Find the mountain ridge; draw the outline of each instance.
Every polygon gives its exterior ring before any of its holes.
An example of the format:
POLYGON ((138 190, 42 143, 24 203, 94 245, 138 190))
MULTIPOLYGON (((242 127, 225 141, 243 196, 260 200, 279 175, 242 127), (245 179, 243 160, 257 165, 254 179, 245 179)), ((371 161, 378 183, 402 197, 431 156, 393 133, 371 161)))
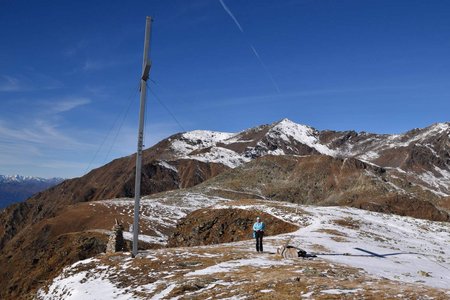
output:
MULTIPOLYGON (((297 204, 350 206, 367 210, 439 221, 449 221, 450 205, 450 130, 448 124, 439 123, 422 129, 414 129, 400 135, 361 133, 353 131, 318 131, 311 127, 284 119, 275 123, 258 126, 236 133, 224 133, 209 131, 193 131, 172 135, 143 152, 142 195, 155 195, 171 205, 163 204, 160 210, 155 208, 152 196, 146 201, 141 201, 146 210, 145 237, 155 247, 161 247, 174 229, 176 220, 187 213, 208 206, 217 199, 241 200, 252 199, 273 200, 297 204), (175 221, 168 217, 174 213, 178 216, 175 221), (195 200, 198 205, 187 203, 195 200)), ((66 180, 60 184, 37 194, 24 202, 15 204, 0 211, 0 267, 5 270, 2 296, 19 295, 36 288, 37 283, 23 281, 19 271, 10 266, 12 261, 31 272, 39 270, 41 281, 53 276, 46 271, 45 253, 59 254, 56 245, 62 241, 73 242, 77 247, 93 249, 89 256, 102 247, 88 248, 92 245, 103 245, 97 234, 107 234, 116 217, 128 227, 131 217, 135 167, 133 154, 113 161, 88 173, 83 177, 66 180), (101 212, 102 222, 96 221, 96 216, 101 212), (68 220, 75 220, 68 226, 68 220)), ((65 263, 59 262, 50 268, 62 268, 65 263)))
POLYGON ((229 133, 199 130, 178 134, 169 138, 169 146, 174 153, 172 159, 183 157, 200 161, 220 163, 232 168, 248 162, 252 159, 266 155, 299 155, 322 154, 337 157, 351 157, 383 167, 396 169, 399 173, 412 172, 414 176, 410 176, 413 182, 442 196, 450 196, 450 184, 438 180, 438 184, 430 184, 430 180, 438 178, 450 179, 450 123, 437 123, 421 129, 413 129, 401 134, 379 134, 351 131, 332 131, 328 130, 320 131, 308 126, 295 123, 286 118, 271 124, 258 126, 236 133, 229 133))
POLYGON ((42 191, 47 189, 52 186, 56 185, 64 181, 64 179, 55 177, 53 178, 46 178, 29 176, 15 175, 0 175, 0 209, 7 206, 12 203, 23 201, 35 194, 42 191))
MULTIPOLYGON (((448 197, 450 193, 450 123, 437 123, 422 129, 414 129, 399 135, 381 135, 351 131, 318 131, 311 127, 295 123, 286 118, 280 121, 255 127, 236 133, 223 133, 211 131, 193 131, 172 135, 143 152, 143 167, 142 196, 165 191, 194 186, 223 172, 237 167, 264 155, 303 155, 324 154, 336 157, 353 158, 385 168, 393 180, 408 184, 433 193, 437 197, 448 197)), ((113 161, 79 178, 70 179, 44 192, 36 194, 27 203, 5 209, 0 217, 4 223, 13 222, 12 216, 22 216, 25 225, 53 215, 66 205, 81 202, 122 197, 131 197, 134 193, 134 154, 113 161)), ((20 229, 15 227, 0 231, 0 247, 20 229)))

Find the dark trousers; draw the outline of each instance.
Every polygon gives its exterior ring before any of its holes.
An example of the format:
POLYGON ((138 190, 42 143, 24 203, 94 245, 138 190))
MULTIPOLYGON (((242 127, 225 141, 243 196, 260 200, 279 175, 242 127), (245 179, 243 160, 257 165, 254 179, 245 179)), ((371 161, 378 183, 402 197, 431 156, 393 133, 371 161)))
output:
POLYGON ((264 231, 257 231, 255 232, 256 246, 256 250, 259 252, 263 252, 263 245, 262 240, 263 242, 264 231))

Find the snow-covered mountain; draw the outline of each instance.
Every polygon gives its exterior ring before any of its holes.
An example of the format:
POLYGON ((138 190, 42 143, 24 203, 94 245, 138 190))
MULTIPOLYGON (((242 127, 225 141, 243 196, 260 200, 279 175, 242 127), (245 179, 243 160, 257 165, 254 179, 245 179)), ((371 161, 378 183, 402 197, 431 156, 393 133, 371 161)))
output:
POLYGON ((14 175, 0 175, 0 183, 14 183, 35 182, 39 182, 54 183, 52 184, 58 183, 64 180, 63 178, 56 178, 58 177, 50 178, 46 178, 30 176, 14 175))
POLYGON ((24 176, 18 175, 0 175, 0 209, 12 203, 19 202, 24 200, 28 198, 34 194, 44 190, 59 183, 65 179, 59 178, 52 178, 48 179, 39 177, 24 176))
MULTIPOLYGON (((221 289, 234 280, 240 281, 237 293, 247 293, 248 282, 258 282, 258 289, 267 284, 272 287, 263 289, 280 297, 289 296, 293 281, 299 295, 317 297, 342 291, 354 294, 356 298, 379 298, 398 286, 396 280, 403 282, 400 292, 388 294, 392 299, 401 292, 402 298, 417 298, 424 290, 429 297, 444 298, 447 294, 441 283, 448 279, 436 265, 448 269, 446 247, 439 245, 448 241, 448 222, 450 218, 450 124, 442 123, 396 135, 375 134, 363 132, 319 130, 284 119, 272 124, 259 126, 236 133, 225 133, 200 130, 175 134, 143 152, 142 195, 147 195, 142 202, 141 239, 147 249, 164 247, 184 217, 194 219, 199 228, 221 228, 233 222, 234 229, 254 220, 234 211, 216 218, 207 206, 224 204, 228 207, 247 201, 259 201, 259 208, 251 207, 250 211, 262 211, 280 219, 295 213, 299 219, 285 220, 301 228, 297 233, 272 238, 273 246, 290 238, 300 246, 322 254, 324 261, 301 263, 282 262, 271 257, 253 258, 249 242, 218 247, 178 248, 149 251, 131 268, 140 284, 132 286, 120 280, 130 278, 127 269, 132 262, 125 257, 103 256, 73 266, 60 274, 62 268, 82 259, 95 256, 104 251, 108 233, 117 218, 128 229, 132 221, 135 163, 133 155, 115 160, 81 177, 68 180, 23 202, 0 211, 0 270, 0 298, 33 295, 48 280, 60 275, 50 288, 55 298, 75 287, 80 290, 88 287, 91 279, 100 287, 109 286, 113 291, 124 292, 120 287, 129 287, 123 299, 138 297, 204 297, 217 286, 224 294, 209 294, 213 298, 233 297, 237 295, 221 289), (243 274, 259 274, 257 270, 248 272, 254 262, 258 267, 267 267, 277 282, 267 281, 243 274), (215 281, 216 274, 202 273, 229 267, 238 266, 231 278, 215 281), (112 267, 106 266, 110 257, 123 272, 117 275, 112 267), (368 259, 389 262, 382 268, 376 269, 378 261, 365 265, 368 259), (91 262, 93 269, 106 272, 84 272, 91 262), (366 254, 357 247, 382 256, 366 254), (187 273, 192 280, 182 284, 187 273), (196 219, 199 208, 206 212, 196 219), (361 290, 359 286, 364 282, 371 283, 361 290), (316 274, 295 279, 303 274, 316 274), (215 224, 225 218, 227 223, 215 224), (180 272, 170 273, 176 267, 180 272)), ((52 299, 45 288, 39 294, 45 299, 52 299)), ((181 240, 190 236, 180 233, 181 240)), ((185 232, 192 233, 197 231, 187 228, 185 232)), ((202 237, 200 229, 197 239, 202 237)))
POLYGON ((295 123, 287 119, 272 124, 260 126, 237 133, 228 133, 198 130, 176 135, 168 139, 172 155, 170 159, 192 159, 210 163, 219 163, 234 168, 255 158, 267 155, 302 155, 321 154, 335 157, 354 158, 388 169, 394 176, 401 176, 413 183, 442 196, 450 196, 450 123, 438 123, 422 129, 415 129, 402 134, 375 134, 363 132, 347 131, 342 132, 325 130, 319 131, 311 127, 295 123))
POLYGON ((450 135, 450 123, 438 123, 423 129, 415 129, 402 134, 375 134, 363 132, 347 131, 342 132, 326 130, 320 131, 308 126, 298 124, 288 119, 284 119, 269 125, 263 125, 237 133, 229 133, 200 130, 187 132, 170 139, 171 147, 179 157, 187 157, 210 162, 219 162, 234 168, 239 164, 230 162, 229 157, 236 157, 243 163, 252 158, 268 155, 289 155, 321 154, 333 156, 354 157, 371 162, 376 161, 385 151, 413 146, 423 147, 437 157, 444 155, 447 159, 450 135), (211 157, 210 152, 219 154, 211 157))

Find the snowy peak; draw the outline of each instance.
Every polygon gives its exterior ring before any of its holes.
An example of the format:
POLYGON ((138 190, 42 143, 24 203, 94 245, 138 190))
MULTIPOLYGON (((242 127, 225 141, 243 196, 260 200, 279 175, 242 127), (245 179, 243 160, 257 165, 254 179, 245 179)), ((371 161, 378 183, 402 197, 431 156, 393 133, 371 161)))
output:
MULTIPOLYGON (((290 126, 294 126, 299 125, 301 124, 298 124, 294 122, 287 118, 284 118, 272 124, 273 125, 290 126)), ((309 126, 301 125, 303 126, 307 127, 309 126)))
POLYGON ((230 133, 199 130, 184 133, 178 138, 172 139, 170 148, 174 152, 175 158, 188 158, 208 162, 221 163, 232 168, 236 167, 254 158, 266 155, 298 155, 315 154, 335 155, 335 151, 320 143, 318 131, 311 127, 299 124, 287 119, 283 119, 269 125, 264 125, 252 128, 236 133, 230 133))
POLYGON ((0 175, 0 209, 12 203, 19 202, 24 200, 36 193, 42 191, 63 181, 65 179, 59 178, 53 178, 47 179, 39 177, 24 176, 18 175, 13 175, 9 176, 5 175, 0 175))
POLYGON ((170 141, 171 159, 192 159, 208 163, 215 163, 224 165, 230 168, 235 168, 256 158, 268 155, 304 155, 321 154, 335 157, 354 158, 383 167, 408 175, 408 180, 441 195, 446 195, 450 194, 450 160, 450 123, 437 123, 422 129, 414 129, 402 134, 378 134, 350 131, 319 131, 309 126, 298 124, 286 118, 271 124, 258 126, 236 133, 219 132, 202 130, 191 131, 175 136, 170 141))
MULTIPOLYGON (((441 224, 434 230, 431 223, 426 221, 419 223, 412 219, 410 229, 396 217, 390 218, 394 226, 382 228, 388 238, 379 237, 380 225, 386 224, 387 217, 353 210, 330 208, 320 209, 287 205, 283 212, 279 203, 286 201, 311 205, 346 205, 380 212, 393 213, 442 221, 450 221, 448 199, 439 196, 450 195, 450 146, 448 140, 448 124, 437 124, 400 135, 382 135, 349 131, 322 131, 284 119, 275 123, 252 128, 236 133, 229 133, 198 130, 174 135, 145 151, 143 158, 142 195, 156 194, 142 201, 144 241, 160 246, 172 234, 178 220, 193 210, 224 201, 228 207, 230 200, 237 200, 236 205, 245 206, 256 205, 253 199, 278 200, 273 207, 264 208, 264 212, 283 218, 294 214, 302 231, 298 234, 297 245, 322 253, 349 253, 353 255, 330 255, 331 259, 344 263, 357 263, 355 272, 359 273, 369 257, 362 257, 359 248, 387 255, 383 260, 393 258, 386 270, 386 263, 379 276, 417 282, 421 280, 438 287, 448 285, 448 279, 440 267, 443 248, 423 246, 416 233, 420 231, 434 242, 445 229, 441 224), (431 248, 435 257, 429 268, 415 267, 429 257, 431 248), (415 255, 420 246, 428 255, 413 260, 405 255, 415 255), (407 235, 394 230, 407 227, 407 235), (413 241, 406 247, 402 241, 413 241), (369 219, 373 225, 364 225, 369 219), (390 238, 400 237, 397 242, 390 238)), ((32 205, 20 204, 0 211, 0 248, 7 249, 0 257, 0 293, 0 298, 18 286, 30 288, 49 279, 47 261, 56 261, 51 270, 57 270, 74 257, 79 258, 78 249, 91 249, 90 256, 101 250, 92 243, 92 237, 103 242, 116 218, 124 224, 133 211, 133 200, 124 198, 133 196, 134 164, 127 158, 118 159, 79 178, 67 181, 30 199, 32 205), (48 259, 61 253, 61 249, 73 254, 64 261, 48 259), (47 272, 32 278, 23 275, 38 270, 47 272), (110 221, 98 220, 99 213, 108 217, 110 221), (42 231, 42 224, 49 225, 48 230, 42 231), (70 222, 81 218, 87 222, 70 222), (23 238, 26 244, 14 242, 23 238), (121 197, 117 200, 95 201, 121 197)), ((243 256, 233 249, 232 261, 209 262, 205 260, 202 266, 191 262, 211 258, 211 247, 196 248, 197 255, 186 257, 186 263, 174 267, 182 273, 169 278, 167 264, 161 264, 160 280, 149 282, 146 298, 181 297, 179 293, 170 294, 170 289, 189 292, 187 296, 201 298, 197 290, 193 291, 186 283, 186 274, 195 274, 200 269, 224 271, 223 266, 233 267, 238 260, 254 266, 255 253, 249 242, 235 244, 237 250, 248 243, 248 255, 243 256), (175 289, 178 282, 172 280, 178 280, 184 287, 175 289)), ((169 260, 182 257, 186 249, 165 248, 151 254, 150 260, 159 253, 169 260), (167 256, 167 251, 175 251, 167 256)), ((210 284, 203 281, 215 276, 202 276, 192 283, 201 283, 207 292, 217 290, 225 281, 210 284)), ((315 262, 310 269, 305 269, 303 279, 318 279, 317 286, 322 286, 323 276, 306 276, 319 265, 315 262)), ((276 240, 272 237, 274 247, 285 243, 286 239, 293 241, 291 233, 276 240)), ((292 287, 292 278, 299 276, 296 266, 285 280, 290 284, 282 292, 292 287)), ((336 275, 336 264, 332 264, 318 274, 336 275)), ((134 274, 143 261, 138 259, 139 266, 124 262, 123 270, 127 268, 134 274)), ((117 261, 112 259, 112 282, 117 283, 117 261)), ((61 281, 54 286, 64 295, 71 293, 61 281)), ((73 284, 86 283, 84 273, 78 273, 73 284)), ((142 271, 154 270, 154 262, 149 262, 142 271)), ((337 275, 334 286, 342 284, 342 277, 337 275)), ((224 298, 224 294, 218 293, 207 297, 224 298)), ((229 252, 230 244, 217 248, 229 252)), ((376 273, 379 257, 373 257, 376 273)), ((247 265, 238 275, 259 273, 245 272, 247 265)), ((223 251, 217 257, 229 260, 223 251)), ((103 255, 99 258, 108 260, 115 256, 103 255)), ((423 287, 419 286, 417 295, 423 295, 423 287)), ((385 295, 384 291, 371 298, 379 298, 385 295)), ((97 287, 95 283, 86 289, 92 291, 97 287)), ((59 297, 56 293, 51 292, 48 297, 59 297)), ((245 286, 254 279, 243 280, 245 286)), ((292 261, 286 261, 286 267, 292 266, 292 261)), ((279 264, 280 259, 274 259, 273 264, 279 264)), ((299 260, 302 267, 307 261, 299 260)), ((132 235, 126 231, 125 239, 132 235)), ((349 279, 354 284, 356 276, 349 279)), ((366 290, 373 291, 373 284, 366 290)), ((279 274, 287 274, 283 268, 279 274)), ((260 287, 268 287, 265 281, 260 287)), ((364 281, 359 277, 356 284, 364 281)), ((145 278, 139 274, 136 278, 145 278)))
POLYGON ((236 134, 234 133, 218 132, 214 131, 202 130, 194 130, 196 131, 192 131, 181 134, 183 138, 190 141, 200 141, 204 143, 208 143, 211 144, 223 141, 232 137, 236 134))
POLYGON ((0 175, 0 183, 13 183, 34 182, 59 182, 63 180, 62 178, 49 178, 49 179, 38 177, 29 176, 15 175, 0 175))
POLYGON ((426 128, 426 129, 430 129, 430 131, 438 133, 446 132, 449 133, 450 129, 450 122, 444 122, 442 123, 436 123, 426 128))
POLYGON ((399 140, 403 142, 410 143, 420 141, 425 141, 433 139, 442 136, 446 136, 448 139, 450 135, 450 128, 449 123, 437 123, 422 129, 414 129, 409 131, 404 134, 398 135, 393 135, 393 140, 399 140))
POLYGON ((294 142, 298 143, 303 144, 317 151, 318 153, 332 156, 336 153, 330 149, 325 145, 321 144, 319 140, 319 132, 311 127, 299 124, 293 122, 288 119, 284 119, 276 123, 269 131, 268 135, 277 139, 280 139, 287 143, 291 143, 294 142))

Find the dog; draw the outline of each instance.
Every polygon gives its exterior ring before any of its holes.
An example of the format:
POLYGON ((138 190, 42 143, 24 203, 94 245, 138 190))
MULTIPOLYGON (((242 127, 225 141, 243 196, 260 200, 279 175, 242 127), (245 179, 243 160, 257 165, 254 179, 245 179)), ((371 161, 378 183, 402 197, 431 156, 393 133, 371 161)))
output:
POLYGON ((298 248, 294 246, 286 245, 282 245, 284 246, 280 246, 277 250, 277 254, 281 256, 286 259, 289 259, 301 257, 307 257, 307 253, 305 250, 298 248))

